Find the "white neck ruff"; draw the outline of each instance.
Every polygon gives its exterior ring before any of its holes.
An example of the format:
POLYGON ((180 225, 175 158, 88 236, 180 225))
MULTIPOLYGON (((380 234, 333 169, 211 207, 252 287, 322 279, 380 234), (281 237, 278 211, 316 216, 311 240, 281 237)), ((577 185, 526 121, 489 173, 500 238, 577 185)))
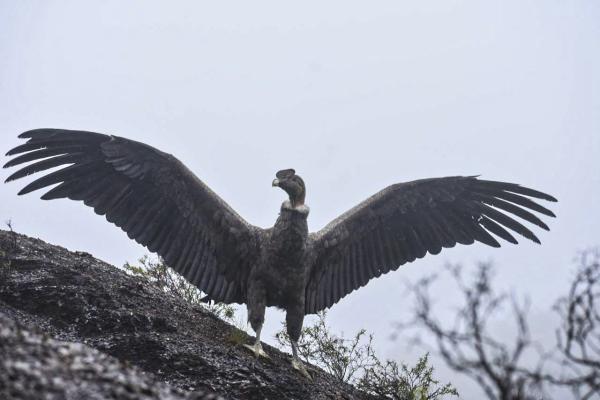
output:
POLYGON ((291 210, 305 214, 309 214, 310 208, 306 205, 300 205, 296 207, 292 207, 291 202, 287 200, 282 203, 282 204, 281 208, 291 210))

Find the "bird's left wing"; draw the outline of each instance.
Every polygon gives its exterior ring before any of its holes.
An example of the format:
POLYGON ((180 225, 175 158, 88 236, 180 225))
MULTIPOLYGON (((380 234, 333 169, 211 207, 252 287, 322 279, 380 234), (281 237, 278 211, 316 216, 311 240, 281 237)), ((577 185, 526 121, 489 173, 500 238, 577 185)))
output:
POLYGON ((389 186, 342 215, 317 232, 309 235, 315 258, 306 292, 305 313, 314 313, 329 307, 354 290, 367 284, 369 280, 396 269, 401 265, 423 257, 428 253, 437 254, 444 248, 452 247, 457 243, 468 245, 478 241, 494 247, 501 246, 491 233, 511 243, 518 243, 507 228, 539 244, 538 239, 531 230, 507 214, 511 214, 548 231, 548 226, 530 211, 535 211, 548 216, 555 216, 551 211, 533 201, 529 197, 551 201, 557 201, 553 196, 515 184, 482 180, 472 177, 447 177, 420 180, 389 186))
POLYGON ((229 303, 245 301, 245 282, 252 264, 259 255, 259 245, 262 229, 250 225, 176 158, 145 144, 120 137, 91 132, 56 129, 37 129, 20 134, 19 138, 28 138, 27 142, 9 151, 7 156, 18 155, 3 167, 10 167, 33 161, 7 178, 6 182, 56 167, 64 167, 40 177, 23 188, 18 194, 24 194, 39 189, 58 184, 41 197, 46 200, 61 198, 80 200, 126 232, 128 236, 164 258, 167 264, 180 273, 216 301, 229 303))

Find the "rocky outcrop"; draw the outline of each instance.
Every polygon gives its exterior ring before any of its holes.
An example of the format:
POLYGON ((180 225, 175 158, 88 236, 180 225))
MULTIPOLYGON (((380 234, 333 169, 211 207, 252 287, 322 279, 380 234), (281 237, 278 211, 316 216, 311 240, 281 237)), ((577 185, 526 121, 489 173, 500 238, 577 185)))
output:
POLYGON ((116 359, 80 343, 58 341, 40 332, 32 332, 1 313, 0 316, 0 399, 64 399, 68 400, 93 399, 122 399, 137 400, 154 399, 177 400, 215 400, 221 398, 213 394, 208 395, 201 392, 187 393, 156 380, 139 369, 124 364, 116 359))
POLYGON ((219 395, 229 399, 359 399, 368 397, 351 386, 342 383, 316 367, 309 368, 314 380, 309 381, 290 367, 290 356, 270 346, 264 346, 271 359, 257 359, 239 344, 252 342, 252 338, 198 306, 192 305, 85 253, 69 251, 61 247, 50 245, 40 240, 0 230, 0 376, 0 398, 71 399, 83 398, 102 399, 207 399, 219 395))

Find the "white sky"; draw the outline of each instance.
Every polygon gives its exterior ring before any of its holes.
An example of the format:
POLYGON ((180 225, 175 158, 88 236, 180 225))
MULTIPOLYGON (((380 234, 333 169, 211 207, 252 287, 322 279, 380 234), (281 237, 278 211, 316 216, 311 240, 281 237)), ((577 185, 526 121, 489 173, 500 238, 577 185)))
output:
MULTIPOLYGON (((575 252, 598 243, 600 128, 600 3, 596 1, 460 1, 366 2, 344 1, 290 3, 278 1, 241 2, 61 1, 0 1, 0 132, 1 154, 18 144, 17 133, 37 127, 58 127, 112 133, 148 143, 179 158, 248 220, 263 227, 272 225, 285 194, 269 186, 276 170, 293 167, 308 183, 309 227, 315 231, 339 214, 388 184, 432 176, 482 174, 484 178, 517 182, 555 195, 560 202, 551 206, 559 218, 548 221, 552 232, 540 232, 541 246, 526 242, 497 250, 478 245, 453 249, 400 268, 346 298, 329 313, 334 330, 350 333, 364 326, 375 334, 381 355, 411 362, 423 351, 388 341, 392 322, 406 317, 410 304, 402 289, 404 279, 414 280, 439 269, 445 262, 463 262, 472 270, 477 260, 493 260, 498 267, 498 285, 533 298, 532 320, 534 333, 552 339, 555 320, 549 309, 557 295, 564 292, 575 252)), ((24 181, 8 185, 0 185, 0 219, 12 219, 16 230, 74 250, 84 250, 118 266, 148 252, 84 206, 67 200, 44 202, 37 195, 15 196, 24 181)), ((465 399, 478 397, 478 388, 452 374, 434 359, 439 378, 456 383, 465 399)), ((279 326, 284 314, 271 310, 267 316, 266 341, 279 326)), ((440 301, 451 303, 458 293, 449 285, 440 287, 440 301)))

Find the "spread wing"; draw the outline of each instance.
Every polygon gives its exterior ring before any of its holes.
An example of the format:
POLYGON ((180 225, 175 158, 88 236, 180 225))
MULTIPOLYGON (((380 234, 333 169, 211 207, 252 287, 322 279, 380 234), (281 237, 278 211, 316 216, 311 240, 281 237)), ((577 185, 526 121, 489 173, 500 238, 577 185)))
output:
POLYGON ((29 138, 27 142, 9 151, 7 155, 21 154, 8 162, 4 168, 34 161, 8 177, 7 182, 55 167, 69 165, 34 180, 20 191, 20 195, 39 189, 58 184, 41 197, 46 200, 61 198, 80 200, 126 232, 128 236, 164 258, 165 262, 215 300, 228 303, 245 301, 245 283, 251 264, 259 255, 258 248, 262 230, 249 224, 179 161, 171 155, 142 143, 119 137, 90 132, 55 129, 37 129, 20 134, 19 138, 29 138))
POLYGON ((532 231, 514 218, 515 216, 549 231, 549 227, 531 211, 553 217, 553 213, 529 198, 557 201, 553 196, 515 184, 482 180, 472 177, 446 177, 420 180, 393 185, 381 191, 337 218, 320 231, 310 235, 316 259, 306 290, 306 313, 314 313, 329 307, 354 290, 365 285, 370 280, 424 256, 428 253, 437 254, 444 248, 451 248, 457 243, 468 245, 477 241, 493 247, 500 247, 499 243, 490 233, 513 244, 517 242, 510 230, 538 243, 538 239, 532 231))

